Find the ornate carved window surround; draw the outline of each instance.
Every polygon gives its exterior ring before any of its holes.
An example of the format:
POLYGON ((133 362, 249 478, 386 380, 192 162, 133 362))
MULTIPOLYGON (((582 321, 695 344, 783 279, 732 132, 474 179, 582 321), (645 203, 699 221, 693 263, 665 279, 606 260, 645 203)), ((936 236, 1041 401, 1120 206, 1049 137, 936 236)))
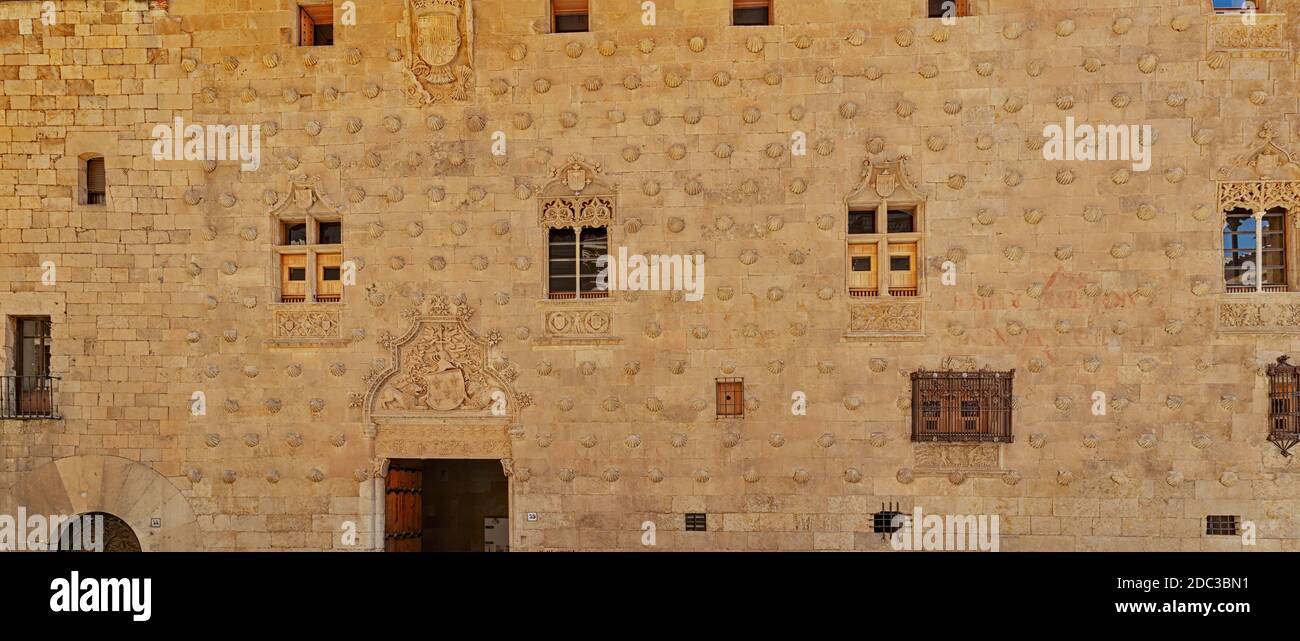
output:
POLYGON ((1297 227, 1300 223, 1300 166, 1289 152, 1277 144, 1278 135, 1270 123, 1264 123, 1258 134, 1261 143, 1250 152, 1236 159, 1232 165, 1219 169, 1217 184, 1217 207, 1222 216, 1233 211, 1245 210, 1254 214, 1254 230, 1261 230, 1263 217, 1271 212, 1285 210, 1285 278, 1289 291, 1270 291, 1271 287, 1260 278, 1255 278, 1255 291, 1250 291, 1229 285, 1224 276, 1224 293, 1219 296, 1216 318, 1217 331, 1227 333, 1300 333, 1300 290, 1296 286, 1300 281, 1300 264, 1298 260, 1297 227))
POLYGON ((844 199, 845 220, 841 228, 846 243, 845 282, 850 294, 850 320, 844 340, 859 342, 924 340, 924 302, 926 297, 923 252, 926 196, 914 186, 905 156, 879 163, 865 160, 862 166, 860 183, 844 199), (852 268, 855 248, 867 248, 865 256, 874 261, 880 284, 873 292, 854 287, 852 268), (870 233, 849 233, 849 211, 876 212, 870 233), (889 233, 891 210, 911 212, 911 230, 889 233), (894 284, 892 263, 901 257, 911 261, 910 283, 894 284))
POLYGON ((307 224, 309 237, 314 237, 315 230, 310 228, 322 222, 341 222, 343 208, 322 191, 320 177, 301 175, 291 177, 288 191, 266 213, 273 220, 272 247, 269 273, 272 287, 276 294, 272 300, 280 301, 280 278, 283 256, 289 254, 304 254, 308 288, 305 301, 293 303, 276 302, 267 305, 272 314, 272 336, 263 343, 270 348, 285 347, 345 345, 351 342, 344 334, 341 327, 344 305, 342 301, 320 302, 314 285, 317 269, 316 256, 322 248, 328 248, 327 253, 341 257, 342 251, 341 245, 284 245, 279 242, 283 225, 287 222, 303 222, 307 224))
MULTIPOLYGON (((617 187, 601 180, 601 164, 589 162, 579 155, 572 155, 567 163, 551 171, 551 180, 538 192, 538 224, 544 230, 572 228, 579 233, 582 228, 603 227, 608 235, 609 248, 614 246, 617 227, 617 187)), ((622 343, 622 339, 612 334, 614 301, 609 292, 601 292, 602 296, 593 298, 583 297, 593 292, 582 292, 579 285, 573 299, 552 299, 550 291, 550 257, 548 252, 543 258, 543 291, 548 292, 540 303, 545 315, 545 335, 535 342, 541 346, 605 345, 622 343)))

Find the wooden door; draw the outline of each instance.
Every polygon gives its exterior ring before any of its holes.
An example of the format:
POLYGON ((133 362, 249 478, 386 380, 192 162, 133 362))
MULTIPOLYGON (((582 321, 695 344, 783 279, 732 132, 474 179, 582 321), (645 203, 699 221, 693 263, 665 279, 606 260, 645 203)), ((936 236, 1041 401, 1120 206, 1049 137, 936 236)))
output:
POLYGON ((385 528, 385 552, 420 552, 422 548, 423 520, 423 476, 422 469, 418 467, 402 467, 391 465, 386 480, 385 528))

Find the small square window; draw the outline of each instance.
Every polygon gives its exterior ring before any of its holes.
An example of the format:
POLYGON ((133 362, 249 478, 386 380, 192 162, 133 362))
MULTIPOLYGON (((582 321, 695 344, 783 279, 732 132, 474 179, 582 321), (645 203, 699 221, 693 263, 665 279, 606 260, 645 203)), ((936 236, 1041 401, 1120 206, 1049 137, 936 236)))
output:
POLYGON ((288 279, 291 281, 305 281, 306 269, 301 267, 291 267, 289 270, 289 274, 288 279))
POLYGON ((928 17, 933 18, 953 18, 970 16, 969 4, 969 0, 928 0, 928 17))
POLYGON ((855 272, 873 272, 872 263, 872 257, 868 256, 861 257, 852 257, 852 270, 855 272))
POLYGON ((284 223, 283 228, 283 245, 307 245, 307 225, 304 223, 284 223))
POLYGON ((319 233, 318 244, 332 245, 341 243, 341 222, 321 222, 319 225, 319 233))
POLYGON ((733 26, 762 26, 771 25, 771 0, 733 0, 733 26))
POLYGON ((731 378, 729 379, 716 379, 716 401, 718 417, 744 417, 744 384, 742 378, 731 378))
POLYGON ((685 531, 707 531, 707 517, 705 513, 687 513, 685 516, 685 531))
POLYGON ((904 515, 900 512, 896 510, 883 510, 873 515, 873 533, 887 534, 891 534, 900 530, 902 526, 904 515))
POLYGON ((888 233, 913 233, 916 231, 914 211, 906 210, 889 209, 887 213, 887 227, 888 233))
POLYGON ((322 279, 326 281, 336 281, 340 280, 340 267, 322 267, 322 279))
POLYGON ((1206 535, 1238 535, 1239 518, 1235 515, 1208 515, 1206 518, 1206 535))
POLYGON ((333 4, 313 4, 299 7, 299 46, 331 46, 333 42, 333 4))
POLYGON ((848 214, 848 234, 873 234, 877 233, 876 222, 876 208, 869 209, 851 209, 848 214))
POLYGON ((890 261, 890 267, 891 271, 900 272, 907 272, 911 270, 911 259, 907 256, 891 256, 890 261))
POLYGON ((589 31, 589 4, 587 0, 553 0, 552 4, 553 26, 553 33, 573 33, 589 31))

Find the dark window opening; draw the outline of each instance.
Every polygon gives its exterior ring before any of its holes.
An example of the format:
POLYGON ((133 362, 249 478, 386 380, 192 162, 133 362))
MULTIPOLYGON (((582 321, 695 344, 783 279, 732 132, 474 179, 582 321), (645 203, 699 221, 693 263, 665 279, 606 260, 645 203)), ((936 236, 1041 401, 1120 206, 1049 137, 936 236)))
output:
POLYGON ((92 205, 101 205, 106 203, 106 179, 104 158, 100 157, 86 159, 85 163, 86 197, 85 204, 92 205))
POLYGON ((318 244, 330 245, 341 244, 341 222, 321 222, 319 225, 319 233, 318 244))
POLYGON ((771 25, 771 0, 733 0, 733 26, 764 26, 771 25))
POLYGON ((900 233, 915 233, 915 217, 914 212, 907 210, 894 210, 892 209, 887 211, 887 230, 889 234, 900 233))
POLYGON ((730 379, 716 379, 716 401, 718 417, 744 417, 744 384, 742 378, 732 378, 730 379))
POLYGON ((283 245, 307 245, 307 225, 304 223, 285 223, 283 226, 283 245))
POLYGON ((967 372, 943 371, 939 372, 921 371, 912 373, 913 415, 912 441, 916 442, 935 441, 1012 442, 1012 385, 1014 370, 1003 372, 989 371, 967 372))
POLYGON ((953 18, 970 16, 969 4, 969 0, 928 0, 928 17, 933 18, 953 18))
POLYGON ((552 299, 605 298, 609 295, 608 289, 603 289, 599 273, 608 267, 601 267, 599 259, 609 253, 608 229, 602 227, 584 227, 579 229, 567 228, 555 228, 548 231, 548 297, 552 299))
POLYGON ((854 257, 852 260, 852 271, 867 272, 872 271, 872 262, 871 257, 854 257))
POLYGON ((553 33, 576 33, 589 31, 589 4, 587 0, 552 0, 553 33))
POLYGON ((891 534, 902 529, 903 522, 905 517, 903 513, 898 510, 897 503, 888 509, 883 509, 873 515, 873 532, 880 534, 891 534))
POLYGON ((306 268, 292 267, 289 270, 289 281, 305 281, 306 268))
POLYGON ((909 256, 890 256, 890 267, 891 271, 906 272, 911 270, 911 262, 909 256))
POLYGON ((1237 535, 1239 526, 1239 517, 1235 515, 1208 515, 1206 518, 1206 535, 1237 535))
POLYGON ((848 234, 876 234, 876 211, 873 207, 872 209, 856 210, 850 210, 848 214, 848 234))
POLYGON ((340 267, 323 267, 323 280, 330 281, 336 281, 340 280, 340 267))
POLYGON ((331 46, 333 42, 333 4, 302 5, 299 9, 299 22, 300 46, 331 46))
POLYGON ((687 513, 685 516, 685 531, 707 531, 707 516, 703 513, 687 513))

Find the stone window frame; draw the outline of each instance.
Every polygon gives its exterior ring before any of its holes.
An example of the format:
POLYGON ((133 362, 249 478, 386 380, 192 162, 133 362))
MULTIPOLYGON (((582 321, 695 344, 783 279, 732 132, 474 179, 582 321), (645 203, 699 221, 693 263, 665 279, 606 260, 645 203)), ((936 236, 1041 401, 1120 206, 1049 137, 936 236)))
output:
POLYGON ((316 286, 317 254, 338 254, 341 269, 345 267, 347 237, 343 209, 322 191, 319 177, 302 175, 292 178, 289 190, 268 210, 268 215, 272 220, 270 262, 268 273, 272 282, 273 291, 272 304, 293 306, 312 305, 340 305, 345 301, 342 287, 337 301, 318 301, 316 286), (303 302, 284 302, 281 277, 282 255, 302 254, 306 255, 307 285, 303 302), (307 245, 284 245, 284 227, 285 223, 305 223, 307 227, 307 245), (317 244, 320 223, 336 222, 340 224, 341 243, 328 245, 317 244), (297 205, 291 212, 290 204, 297 205))
POLYGON ((918 299, 926 297, 924 261, 924 245, 926 233, 926 197, 915 188, 907 174, 906 158, 874 164, 869 160, 864 161, 859 185, 844 200, 844 216, 841 231, 845 236, 844 273, 845 292, 852 297, 878 300, 891 298, 918 299), (915 244, 914 268, 916 275, 916 290, 914 295, 900 295, 891 293, 888 281, 891 271, 882 269, 888 265, 889 249, 890 244, 915 244), (877 294, 853 297, 851 283, 851 245, 872 245, 876 247, 877 294), (848 234, 849 211, 872 209, 876 211, 875 234, 848 234), (892 209, 911 210, 913 214, 913 231, 909 233, 888 233, 888 211, 892 209))
POLYGON ((611 291, 602 295, 583 297, 580 291, 572 298, 553 298, 550 289, 550 229, 571 228, 580 235, 581 229, 602 227, 606 230, 607 252, 616 246, 616 225, 619 205, 615 187, 596 179, 602 168, 599 163, 591 163, 574 154, 567 163, 552 172, 552 179, 538 194, 538 223, 544 234, 542 245, 542 299, 550 303, 564 304, 569 303, 584 304, 611 299, 611 291))
POLYGON ((314 30, 311 44, 304 44, 304 19, 311 21, 313 27, 319 24, 328 24, 335 27, 334 16, 336 9, 332 1, 322 1, 303 0, 294 4, 295 14, 295 25, 293 31, 293 44, 298 47, 333 46, 337 37, 331 37, 330 45, 320 45, 315 43, 314 30), (319 23, 308 8, 328 7, 330 14, 330 23, 319 23))
POLYGON ((729 22, 730 26, 751 27, 774 26, 779 24, 776 19, 777 4, 777 0, 731 0, 731 5, 729 15, 729 22), (767 20, 766 24, 746 24, 740 25, 736 24, 736 14, 738 10, 745 9, 759 8, 765 5, 767 9, 767 20))
MULTIPOLYGON (((1231 166, 1219 168, 1217 184, 1217 211, 1221 224, 1226 224, 1227 214, 1239 210, 1251 212, 1255 219, 1256 251, 1260 251, 1259 234, 1263 217, 1277 209, 1283 209, 1283 229, 1285 234, 1283 262, 1285 285, 1266 287, 1262 278, 1257 278, 1254 289, 1230 289, 1225 269, 1219 269, 1219 277, 1225 293, 1251 296, 1300 291, 1300 262, 1295 258, 1300 251, 1296 226, 1300 223, 1300 165, 1289 151, 1278 145, 1276 141, 1280 136, 1271 123, 1264 122, 1256 136, 1262 142, 1249 153, 1236 159, 1231 166)), ((1221 258, 1226 250, 1222 231, 1218 236, 1217 247, 1221 258)))

